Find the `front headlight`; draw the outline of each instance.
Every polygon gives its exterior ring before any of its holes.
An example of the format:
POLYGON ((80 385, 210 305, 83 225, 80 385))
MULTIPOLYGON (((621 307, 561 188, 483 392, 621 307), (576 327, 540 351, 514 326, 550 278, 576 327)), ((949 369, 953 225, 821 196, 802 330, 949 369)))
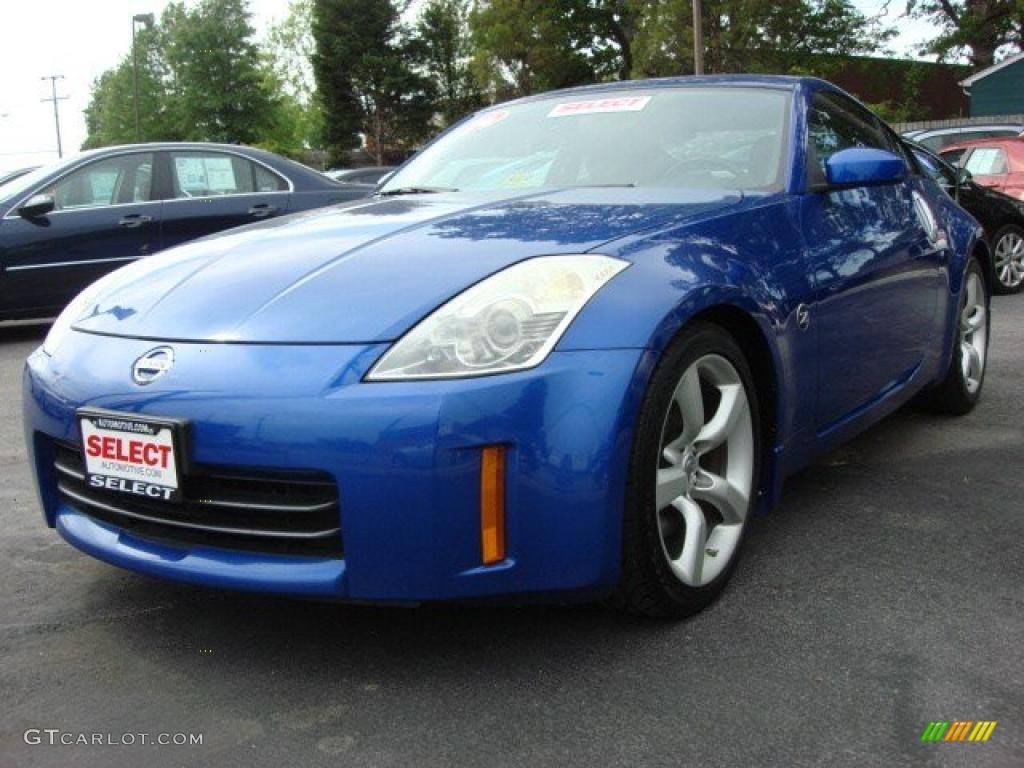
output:
POLYGON ((628 262, 603 255, 559 255, 534 258, 511 266, 474 285, 433 312, 393 345, 365 378, 369 381, 386 381, 469 377, 531 368, 541 363, 588 300, 609 280, 629 266, 628 262))

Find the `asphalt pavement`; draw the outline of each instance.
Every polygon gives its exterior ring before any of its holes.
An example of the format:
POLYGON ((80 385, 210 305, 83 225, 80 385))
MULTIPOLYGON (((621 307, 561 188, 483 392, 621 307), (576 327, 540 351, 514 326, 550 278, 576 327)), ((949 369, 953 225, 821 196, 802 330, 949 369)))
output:
POLYGON ((941 418, 906 409, 789 481, 777 511, 755 521, 742 564, 722 599, 701 615, 677 625, 634 621, 599 606, 370 608, 266 598, 161 582, 107 566, 74 550, 43 524, 26 462, 20 413, 21 363, 46 332, 43 326, 0 327, 0 768, 31 766, 467 766, 892 766, 1022 766, 1024 756, 1024 296, 995 299, 992 348, 982 404, 967 418, 941 418), (998 721, 986 743, 921 743, 922 732, 932 720, 998 721), (141 734, 201 734, 201 746, 141 744, 141 734), (116 744, 59 744, 96 734, 116 744))

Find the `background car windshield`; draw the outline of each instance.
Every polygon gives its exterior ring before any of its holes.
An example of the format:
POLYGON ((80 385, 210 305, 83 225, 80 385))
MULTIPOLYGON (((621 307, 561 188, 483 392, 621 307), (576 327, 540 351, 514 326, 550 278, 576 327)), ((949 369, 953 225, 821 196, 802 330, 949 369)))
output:
POLYGON ((29 192, 37 184, 51 175, 58 166, 54 165, 49 165, 38 168, 22 176, 18 177, 0 185, 0 201, 5 201, 9 198, 18 197, 29 192))
POLYGON ((686 88, 563 95, 478 113, 426 149, 388 182, 382 192, 412 187, 491 190, 624 185, 643 187, 708 188, 770 190, 782 187, 790 97, 788 91, 745 88, 686 88))
POLYGON ((1005 152, 998 148, 985 148, 974 149, 964 166, 972 175, 995 175, 1007 173, 1005 152))

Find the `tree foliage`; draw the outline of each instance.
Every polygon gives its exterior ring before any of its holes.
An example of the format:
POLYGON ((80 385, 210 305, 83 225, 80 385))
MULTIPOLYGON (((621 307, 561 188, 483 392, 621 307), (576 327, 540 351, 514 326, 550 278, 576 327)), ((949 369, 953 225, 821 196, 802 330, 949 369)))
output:
MULTIPOLYGON (((138 31, 140 139, 144 141, 181 140, 262 143, 282 134, 280 87, 253 39, 253 30, 245 0, 203 0, 190 8, 181 2, 168 4, 155 27, 138 31)), ((135 141, 132 54, 130 50, 117 66, 100 75, 94 83, 86 115, 88 135, 84 146, 90 147, 135 141)))
POLYGON ((907 10, 910 15, 930 20, 940 28, 940 34, 925 46, 925 51, 939 55, 943 59, 959 56, 967 50, 972 65, 980 70, 995 63, 997 53, 1003 46, 1011 46, 1020 51, 1024 46, 1024 0, 907 0, 907 10))
MULTIPOLYGON (((327 148, 333 163, 348 163, 351 151, 363 147, 380 163, 398 160, 438 130, 485 103, 573 85, 632 78, 687 74, 693 71, 692 0, 419 0, 290 0, 286 15, 270 27, 262 44, 256 42, 246 0, 178 0, 167 6, 156 26, 138 32, 141 140, 188 139, 251 142, 291 155, 313 146, 327 148)), ((881 52, 893 32, 859 11, 852 0, 704 0, 703 29, 707 72, 768 72, 830 76, 848 57, 881 52)), ((978 67, 990 62, 1001 46, 1020 45, 1024 0, 905 0, 911 14, 935 20, 943 30, 928 48, 947 57, 968 50, 978 67)), ((130 53, 96 80, 86 115, 89 147, 135 140, 132 58, 130 53)), ((892 111, 914 108, 902 103, 880 105, 892 111)))
POLYGON ((594 81, 596 76, 592 53, 586 48, 591 36, 567 11, 569 5, 576 5, 563 0, 480 0, 469 16, 473 42, 476 51, 474 69, 493 99, 497 100, 594 81))
POLYGON ((378 164, 401 157, 430 134, 436 88, 422 72, 423 46, 400 25, 400 7, 390 0, 314 0, 312 31, 316 46, 312 59, 314 73, 325 115, 324 139, 333 162, 347 162, 350 150, 360 147, 360 132, 378 164))
POLYGON ((468 31, 468 0, 428 0, 415 23, 413 34, 422 57, 423 73, 435 84, 437 91, 437 109, 442 127, 449 125, 483 104, 483 94, 471 67, 472 41, 468 31))
MULTIPOLYGON (((802 73, 811 57, 868 54, 878 50, 893 33, 863 15, 849 0, 720 0, 704 3, 702 25, 706 72, 711 73, 749 72, 802 73)), ((690 0, 653 0, 635 8, 631 43, 633 63, 630 74, 643 77, 687 74, 693 71, 693 31, 692 4, 690 0)))
MULTIPOLYGON (((115 66, 104 72, 93 82, 91 97, 84 114, 87 130, 87 136, 82 149, 135 142, 136 138, 133 63, 131 51, 115 66)), ((140 139, 144 141, 180 139, 166 97, 163 64, 158 33, 151 29, 140 29, 137 35, 139 113, 140 139)))
POLYGON ((266 70, 273 75, 268 86, 277 90, 279 100, 280 134, 276 143, 291 147, 318 147, 323 131, 323 112, 317 97, 312 66, 312 57, 315 50, 315 42, 312 32, 313 0, 291 0, 285 17, 271 25, 266 38, 267 54, 272 65, 266 70))
MULTIPOLYGON (((493 95, 524 95, 534 91, 599 80, 690 74, 693 70, 693 24, 691 0, 482 0, 470 16, 479 69, 487 74, 493 95)), ((877 51, 892 33, 859 12, 849 0, 706 0, 703 7, 703 32, 707 72, 800 72, 811 55, 861 54, 877 51)))

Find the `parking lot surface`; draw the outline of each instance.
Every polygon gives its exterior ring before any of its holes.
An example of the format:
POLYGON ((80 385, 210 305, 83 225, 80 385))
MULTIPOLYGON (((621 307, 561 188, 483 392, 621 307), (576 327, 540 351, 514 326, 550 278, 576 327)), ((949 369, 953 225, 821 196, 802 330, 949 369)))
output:
POLYGON ((982 404, 969 416, 954 420, 906 409, 789 481, 777 512, 755 520, 741 566, 721 601, 690 621, 671 625, 632 620, 598 606, 370 608, 272 599, 159 582, 102 564, 72 549, 42 523, 25 458, 20 413, 22 361, 43 338, 45 326, 0 327, 0 766, 463 766, 897 766, 1019 766, 1024 764, 1024 308, 1023 296, 995 298, 991 355, 982 404), (115 745, 66 746, 24 743, 27 729, 52 729, 125 742, 124 734, 202 733, 202 746, 115 745), (920 736, 931 720, 998 720, 989 742, 922 744, 920 736))

